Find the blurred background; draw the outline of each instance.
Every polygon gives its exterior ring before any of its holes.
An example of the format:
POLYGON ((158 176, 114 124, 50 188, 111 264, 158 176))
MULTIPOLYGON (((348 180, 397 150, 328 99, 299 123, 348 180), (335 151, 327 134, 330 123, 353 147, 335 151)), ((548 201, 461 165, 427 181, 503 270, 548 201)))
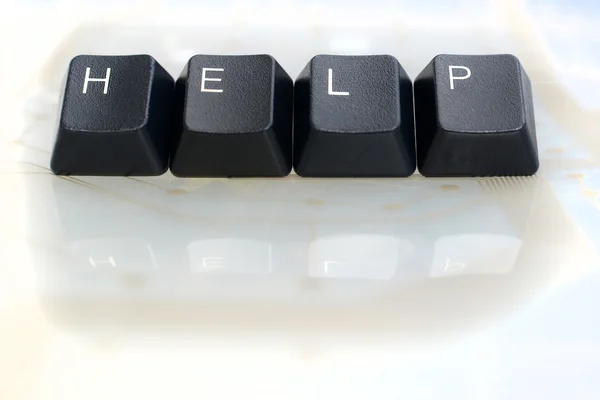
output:
POLYGON ((191 398, 232 399, 596 399, 600 397, 600 263, 600 27, 600 5, 591 0, 390 1, 293 1, 60 1, 3 1, 0 16, 0 296, 0 400, 150 399, 191 398), (436 54, 515 53, 532 79, 541 167, 535 177, 468 179, 322 179, 175 179, 170 173, 152 178, 56 177, 49 170, 61 85, 69 60, 77 54, 152 54, 176 78, 192 54, 271 54, 295 78, 315 54, 392 54, 414 79, 436 54))

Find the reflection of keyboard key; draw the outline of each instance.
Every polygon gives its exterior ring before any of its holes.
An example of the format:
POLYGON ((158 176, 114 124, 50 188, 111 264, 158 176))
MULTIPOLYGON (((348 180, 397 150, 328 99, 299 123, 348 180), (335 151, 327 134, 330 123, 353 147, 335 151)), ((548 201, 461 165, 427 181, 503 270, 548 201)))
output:
POLYGON ((480 56, 438 55, 415 80, 415 101, 417 140, 417 154, 419 170, 424 176, 472 176, 533 175, 539 167, 537 149, 532 94, 530 81, 517 59, 510 55, 488 55, 480 56))
POLYGON ((52 172, 62 175, 90 175, 111 176, 140 175, 159 175, 164 173, 168 167, 169 149, 169 135, 171 131, 171 110, 174 86, 174 79, 149 55, 121 56, 76 56, 71 62, 68 72, 58 131, 51 162, 52 172))
POLYGON ((75 241, 69 244, 69 248, 77 255, 82 257, 82 264, 87 267, 107 269, 118 269, 122 271, 133 270, 146 270, 159 268, 154 252, 150 244, 139 239, 121 238, 117 239, 99 238, 85 239, 75 241))
POLYGON ((200 273, 209 273, 268 274, 272 272, 272 246, 269 242, 254 240, 229 238, 231 239, 210 239, 194 241, 187 246, 192 271, 200 273))
POLYGON ((340 234, 336 235, 326 235, 315 240, 310 245, 308 251, 309 255, 308 270, 309 276, 314 277, 360 279, 373 279, 388 280, 394 277, 397 269, 405 266, 406 261, 414 255, 415 247, 409 240, 396 237, 391 235, 375 234, 340 234))
POLYGON ((175 176, 187 177, 272 176, 285 176, 290 173, 292 165, 292 136, 293 80, 270 55, 239 56, 223 56, 197 55, 190 59, 177 83, 176 95, 179 103, 177 112, 180 124, 170 168, 175 176))
POLYGON ((294 147, 295 155, 294 166, 297 173, 302 176, 327 177, 398 177, 411 175, 415 169, 415 156, 412 84, 406 73, 395 58, 388 56, 342 56, 320 55, 314 57, 297 79, 295 89, 295 120, 294 147))
POLYGON ((430 277, 443 277, 457 275, 499 275, 509 273, 516 263, 520 249, 522 245, 522 240, 514 236, 491 233, 466 233, 446 235, 438 239, 435 243, 435 252, 430 277))

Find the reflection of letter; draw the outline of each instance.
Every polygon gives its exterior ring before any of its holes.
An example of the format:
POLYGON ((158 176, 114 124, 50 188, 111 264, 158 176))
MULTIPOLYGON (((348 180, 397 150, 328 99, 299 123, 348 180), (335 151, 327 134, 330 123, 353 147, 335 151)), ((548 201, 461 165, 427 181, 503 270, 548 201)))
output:
POLYGON ((107 68, 106 70, 106 74, 104 78, 90 78, 90 71, 91 71, 90 67, 87 67, 86 70, 83 89, 81 93, 85 94, 87 93, 88 83, 91 82, 104 82, 104 87, 103 94, 107 94, 110 76, 111 68, 107 68))
POLYGON ((338 265, 344 265, 344 263, 336 261, 325 261, 324 264, 324 273, 327 274, 329 270, 329 266, 338 265))
POLYGON ((206 76, 206 72, 209 71, 216 71, 221 72, 225 70, 222 68, 203 68, 202 70, 201 83, 201 92, 210 92, 221 93, 224 91, 221 89, 207 89, 205 86, 205 82, 208 81, 214 81, 219 82, 223 80, 220 78, 207 78, 206 76))
POLYGON ((450 87, 452 91, 454 88, 454 80, 464 80, 468 79, 471 75, 471 71, 468 67, 462 66, 449 66, 450 87), (453 74, 453 70, 456 69, 461 69, 465 71, 466 71, 466 75, 462 76, 454 76, 453 74))
POLYGON ((458 272, 463 270, 467 265, 467 264, 462 262, 456 261, 452 261, 449 257, 448 259, 447 257, 446 262, 444 269, 445 271, 450 273, 453 272, 458 272))
POLYGON ((337 92, 333 91, 333 70, 329 68, 328 73, 328 93, 329 95, 346 96, 350 94, 349 92, 337 92))
POLYGON ((516 262, 522 244, 521 240, 513 236, 490 233, 468 233, 464 234, 447 235, 436 240, 434 248, 434 255, 432 268, 430 272, 430 277, 442 277, 456 275, 508 274, 516 262))
POLYGON ((95 267, 99 264, 109 264, 113 266, 113 267, 117 265, 116 264, 112 256, 105 260, 100 260, 96 261, 91 257, 88 258, 92 266, 95 267))
POLYGON ((397 267, 413 256, 416 248, 409 240, 402 240, 390 235, 366 234, 341 234, 329 235, 325 233, 322 237, 315 240, 310 244, 308 251, 308 273, 310 277, 357 279, 378 279, 385 280, 394 278, 397 267))
POLYGON ((235 274, 243 273, 258 274, 267 274, 272 272, 272 250, 271 243, 267 242, 244 239, 204 239, 189 243, 187 247, 191 270, 198 273, 235 274))
POLYGON ((221 264, 223 260, 223 257, 203 257, 202 260, 202 264, 204 268, 221 268, 225 266, 221 264))

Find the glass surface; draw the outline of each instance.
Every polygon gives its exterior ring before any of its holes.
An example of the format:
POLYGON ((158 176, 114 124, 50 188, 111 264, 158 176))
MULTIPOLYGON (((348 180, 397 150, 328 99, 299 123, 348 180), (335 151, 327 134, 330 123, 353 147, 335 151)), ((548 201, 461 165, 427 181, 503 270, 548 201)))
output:
POLYGON ((29 400, 214 398, 219 399, 595 399, 599 397, 600 345, 600 259, 597 248, 600 243, 600 58, 597 1, 370 1, 333 1, 193 2, 181 0, 110 2, 35 1, 13 2, 0 17, 2 66, 0 161, 0 400, 29 400), (533 84, 541 170, 535 177, 474 179, 318 179, 177 179, 169 174, 156 178, 54 177, 48 169, 63 75, 72 56, 83 54, 151 54, 175 77, 193 54, 272 54, 293 78, 315 54, 391 54, 397 58, 413 80, 436 54, 513 53, 521 60, 533 84))

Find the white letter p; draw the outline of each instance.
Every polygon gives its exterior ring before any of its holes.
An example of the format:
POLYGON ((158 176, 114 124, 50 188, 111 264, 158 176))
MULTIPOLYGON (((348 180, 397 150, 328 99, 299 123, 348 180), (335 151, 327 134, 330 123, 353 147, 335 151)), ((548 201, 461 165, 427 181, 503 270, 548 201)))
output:
POLYGON ((450 87, 452 91, 453 89, 454 91, 454 80, 464 80, 468 79, 471 75, 471 71, 468 67, 462 66, 449 66, 450 87), (462 76, 454 76, 453 74, 453 70, 456 69, 461 69, 465 71, 466 71, 466 75, 462 76))

